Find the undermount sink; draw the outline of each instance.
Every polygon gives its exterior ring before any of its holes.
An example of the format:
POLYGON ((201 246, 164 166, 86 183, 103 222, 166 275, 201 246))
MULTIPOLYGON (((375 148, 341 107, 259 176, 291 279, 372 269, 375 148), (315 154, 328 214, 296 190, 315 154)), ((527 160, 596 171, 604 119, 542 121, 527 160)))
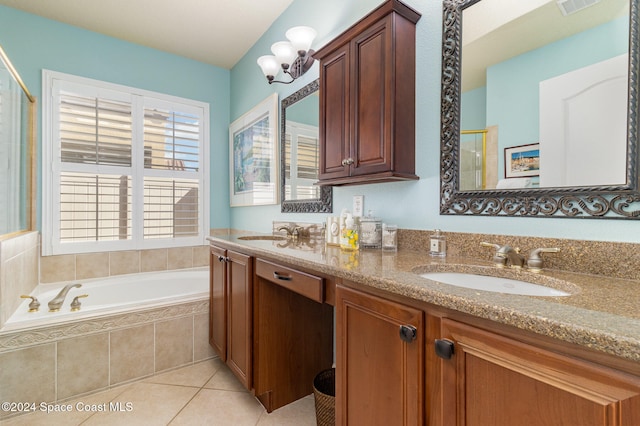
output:
POLYGON ((243 240, 258 240, 277 241, 282 241, 287 239, 288 238, 282 236, 276 235, 258 235, 254 236, 246 236, 238 237, 238 239, 243 240))
POLYGON ((513 279, 465 273, 445 272, 432 272, 420 274, 421 277, 442 283, 465 288, 493 292, 521 295, 536 296, 550 296, 555 297, 570 296, 570 293, 541 285, 513 279))

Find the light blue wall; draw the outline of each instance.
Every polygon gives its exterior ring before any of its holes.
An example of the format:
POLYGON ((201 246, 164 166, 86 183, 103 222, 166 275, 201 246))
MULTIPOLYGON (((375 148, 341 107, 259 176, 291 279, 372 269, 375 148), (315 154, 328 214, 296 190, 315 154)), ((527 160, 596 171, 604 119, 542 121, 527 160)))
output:
MULTIPOLYGON (((228 145, 228 124, 275 91, 282 99, 319 76, 317 66, 292 85, 268 85, 255 62, 258 56, 268 53, 271 44, 284 38, 284 32, 293 25, 311 25, 320 33, 314 47, 321 47, 379 4, 380 0, 295 0, 290 6, 231 72, 177 56, 131 44, 0 6, 0 41, 34 94, 41 98, 41 72, 44 68, 209 102, 211 106, 211 135, 212 227, 234 227, 257 231, 270 231, 272 220, 324 221, 325 214, 281 214, 279 206, 229 208, 228 145)), ((522 235, 614 241, 640 242, 640 221, 470 217, 440 216, 438 212, 439 198, 439 157, 442 0, 406 0, 407 4, 423 14, 417 27, 416 82, 416 172, 422 178, 418 181, 356 186, 334 189, 335 212, 344 207, 352 208, 352 195, 365 195, 365 210, 372 209, 387 222, 411 229, 429 229, 440 228, 446 231, 522 235)))
POLYGON ((486 85, 463 93, 461 95, 461 113, 460 124, 461 130, 475 130, 487 128, 487 120, 486 116, 487 106, 487 90, 486 85))
MULTIPOLYGON (((628 17, 623 17, 611 22, 577 34, 495 65, 487 69, 487 103, 486 126, 499 125, 499 153, 506 147, 537 143, 539 139, 539 83, 543 81, 592 64, 624 54, 628 52, 628 17)), ((504 176, 504 157, 499 154, 499 176, 504 176)))
POLYGON ((286 118, 287 122, 291 121, 302 124, 318 127, 320 110, 319 109, 319 99, 317 91, 316 93, 301 100, 287 107, 286 118))
MULTIPOLYGON (((229 119, 230 72, 220 68, 80 29, 0 5, 0 42, 30 90, 38 99, 42 98, 41 70, 47 69, 197 100, 210 104, 211 125, 210 140, 212 194, 211 199, 211 227, 227 227, 230 223, 230 214, 228 206, 228 146, 227 139, 229 119)), ((39 128, 38 149, 41 153, 41 124, 39 128)), ((40 189, 42 177, 40 172, 38 177, 40 189)), ((42 123, 42 118, 39 110, 38 123, 42 123)))
MULTIPOLYGON (((442 229, 446 231, 502 234, 612 241, 640 242, 640 221, 531 218, 464 217, 439 215, 439 159, 442 0, 406 0, 407 4, 420 12, 422 17, 417 26, 416 85, 416 172, 420 177, 419 181, 366 185, 334 189, 334 211, 339 212, 342 207, 352 208, 352 195, 365 195, 365 210, 372 209, 387 222, 411 229, 442 229)), ((319 36, 313 47, 321 47, 380 3, 380 1, 308 0, 296 0, 231 71, 231 118, 237 118, 276 90, 282 99, 318 76, 317 66, 313 68, 298 85, 268 85, 255 62, 258 57, 269 52, 270 44, 284 38, 284 32, 293 25, 309 25, 318 30, 319 36)), ((232 227, 269 232, 272 220, 295 220, 321 222, 327 216, 318 214, 281 214, 279 206, 231 208, 232 227)))

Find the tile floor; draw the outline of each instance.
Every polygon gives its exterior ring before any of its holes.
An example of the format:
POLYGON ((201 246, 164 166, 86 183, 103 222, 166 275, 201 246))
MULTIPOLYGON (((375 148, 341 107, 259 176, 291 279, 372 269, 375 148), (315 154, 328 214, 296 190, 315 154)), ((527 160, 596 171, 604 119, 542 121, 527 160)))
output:
POLYGON ((260 403, 242 386, 231 372, 218 357, 139 381, 69 401, 63 402, 72 406, 70 413, 48 413, 40 411, 0 421, 1 426, 74 425, 173 425, 270 426, 294 426, 316 425, 313 394, 268 414, 260 403), (109 411, 109 407, 119 407, 121 411, 109 411), (106 407, 104 412, 95 411, 106 407))

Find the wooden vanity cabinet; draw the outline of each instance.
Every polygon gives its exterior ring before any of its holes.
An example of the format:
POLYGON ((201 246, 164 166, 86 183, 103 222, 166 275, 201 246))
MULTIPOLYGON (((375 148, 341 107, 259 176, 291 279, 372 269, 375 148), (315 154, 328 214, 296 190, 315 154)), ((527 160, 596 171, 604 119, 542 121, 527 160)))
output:
POLYGON ((424 314, 421 310, 339 285, 336 289, 336 362, 337 366, 336 389, 336 425, 424 425, 424 351, 425 343, 424 314))
POLYGON ((420 18, 420 14, 397 0, 390 0, 382 5, 314 54, 320 63, 320 162, 319 185, 340 185, 370 183, 398 180, 419 179, 415 174, 415 24, 420 18))
POLYGON ((313 379, 320 372, 331 367, 333 362, 333 307, 325 302, 327 294, 325 278, 298 270, 281 264, 258 258, 256 264, 254 291, 254 392, 256 396, 269 412, 313 393, 313 379))
POLYGON ((252 388, 252 279, 253 275, 252 258, 244 254, 211 245, 210 250, 210 317, 209 338, 210 344, 235 375, 248 390, 252 388))
POLYGON ((541 426, 640 425, 640 378, 596 364, 560 354, 444 317, 441 324, 441 343, 445 349, 450 343, 453 350, 450 359, 436 358, 440 363, 432 371, 441 371, 441 387, 438 392, 442 397, 440 418, 433 418, 432 424, 463 426, 508 425, 541 426))

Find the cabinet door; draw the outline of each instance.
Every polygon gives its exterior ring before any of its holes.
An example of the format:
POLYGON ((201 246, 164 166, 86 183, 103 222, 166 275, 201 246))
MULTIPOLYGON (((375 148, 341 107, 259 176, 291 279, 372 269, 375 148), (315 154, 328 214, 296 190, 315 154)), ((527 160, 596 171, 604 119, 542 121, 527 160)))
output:
POLYGON ((227 337, 227 325, 226 320, 227 316, 226 307, 227 290, 226 282, 227 276, 226 272, 227 268, 226 263, 226 250, 215 246, 210 246, 210 310, 209 333, 209 341, 211 345, 220 357, 222 361, 226 361, 227 337))
POLYGON ((424 390, 424 341, 423 312, 400 304, 339 286, 336 290, 336 346, 337 375, 336 380, 336 417, 338 425, 423 425, 424 390), (415 330, 415 338, 407 337, 409 330, 415 330))
MULTIPOLYGON (((392 48, 391 16, 388 16, 359 35, 352 41, 353 57, 353 70, 354 80, 352 113, 353 133, 350 158, 354 160, 351 171, 352 176, 392 171, 392 107, 394 99, 393 66, 394 62, 392 48)), ((398 84, 405 84, 401 80, 398 84)))
POLYGON ((251 257, 229 250, 227 254, 227 344, 227 364, 248 390, 251 388, 252 364, 252 269, 251 257))
POLYGON ((330 179, 349 176, 349 166, 346 162, 350 155, 349 140, 350 136, 349 101, 350 84, 349 79, 350 68, 349 61, 349 46, 347 43, 321 62, 320 79, 322 83, 320 89, 320 145, 320 180, 330 179))
POLYGON ((517 426, 556 425, 560 426, 619 425, 631 426, 640 424, 640 379, 580 360, 557 354, 467 325, 444 319, 442 323, 442 336, 454 344, 453 354, 449 360, 442 360, 443 424, 448 425, 504 425, 517 426))

